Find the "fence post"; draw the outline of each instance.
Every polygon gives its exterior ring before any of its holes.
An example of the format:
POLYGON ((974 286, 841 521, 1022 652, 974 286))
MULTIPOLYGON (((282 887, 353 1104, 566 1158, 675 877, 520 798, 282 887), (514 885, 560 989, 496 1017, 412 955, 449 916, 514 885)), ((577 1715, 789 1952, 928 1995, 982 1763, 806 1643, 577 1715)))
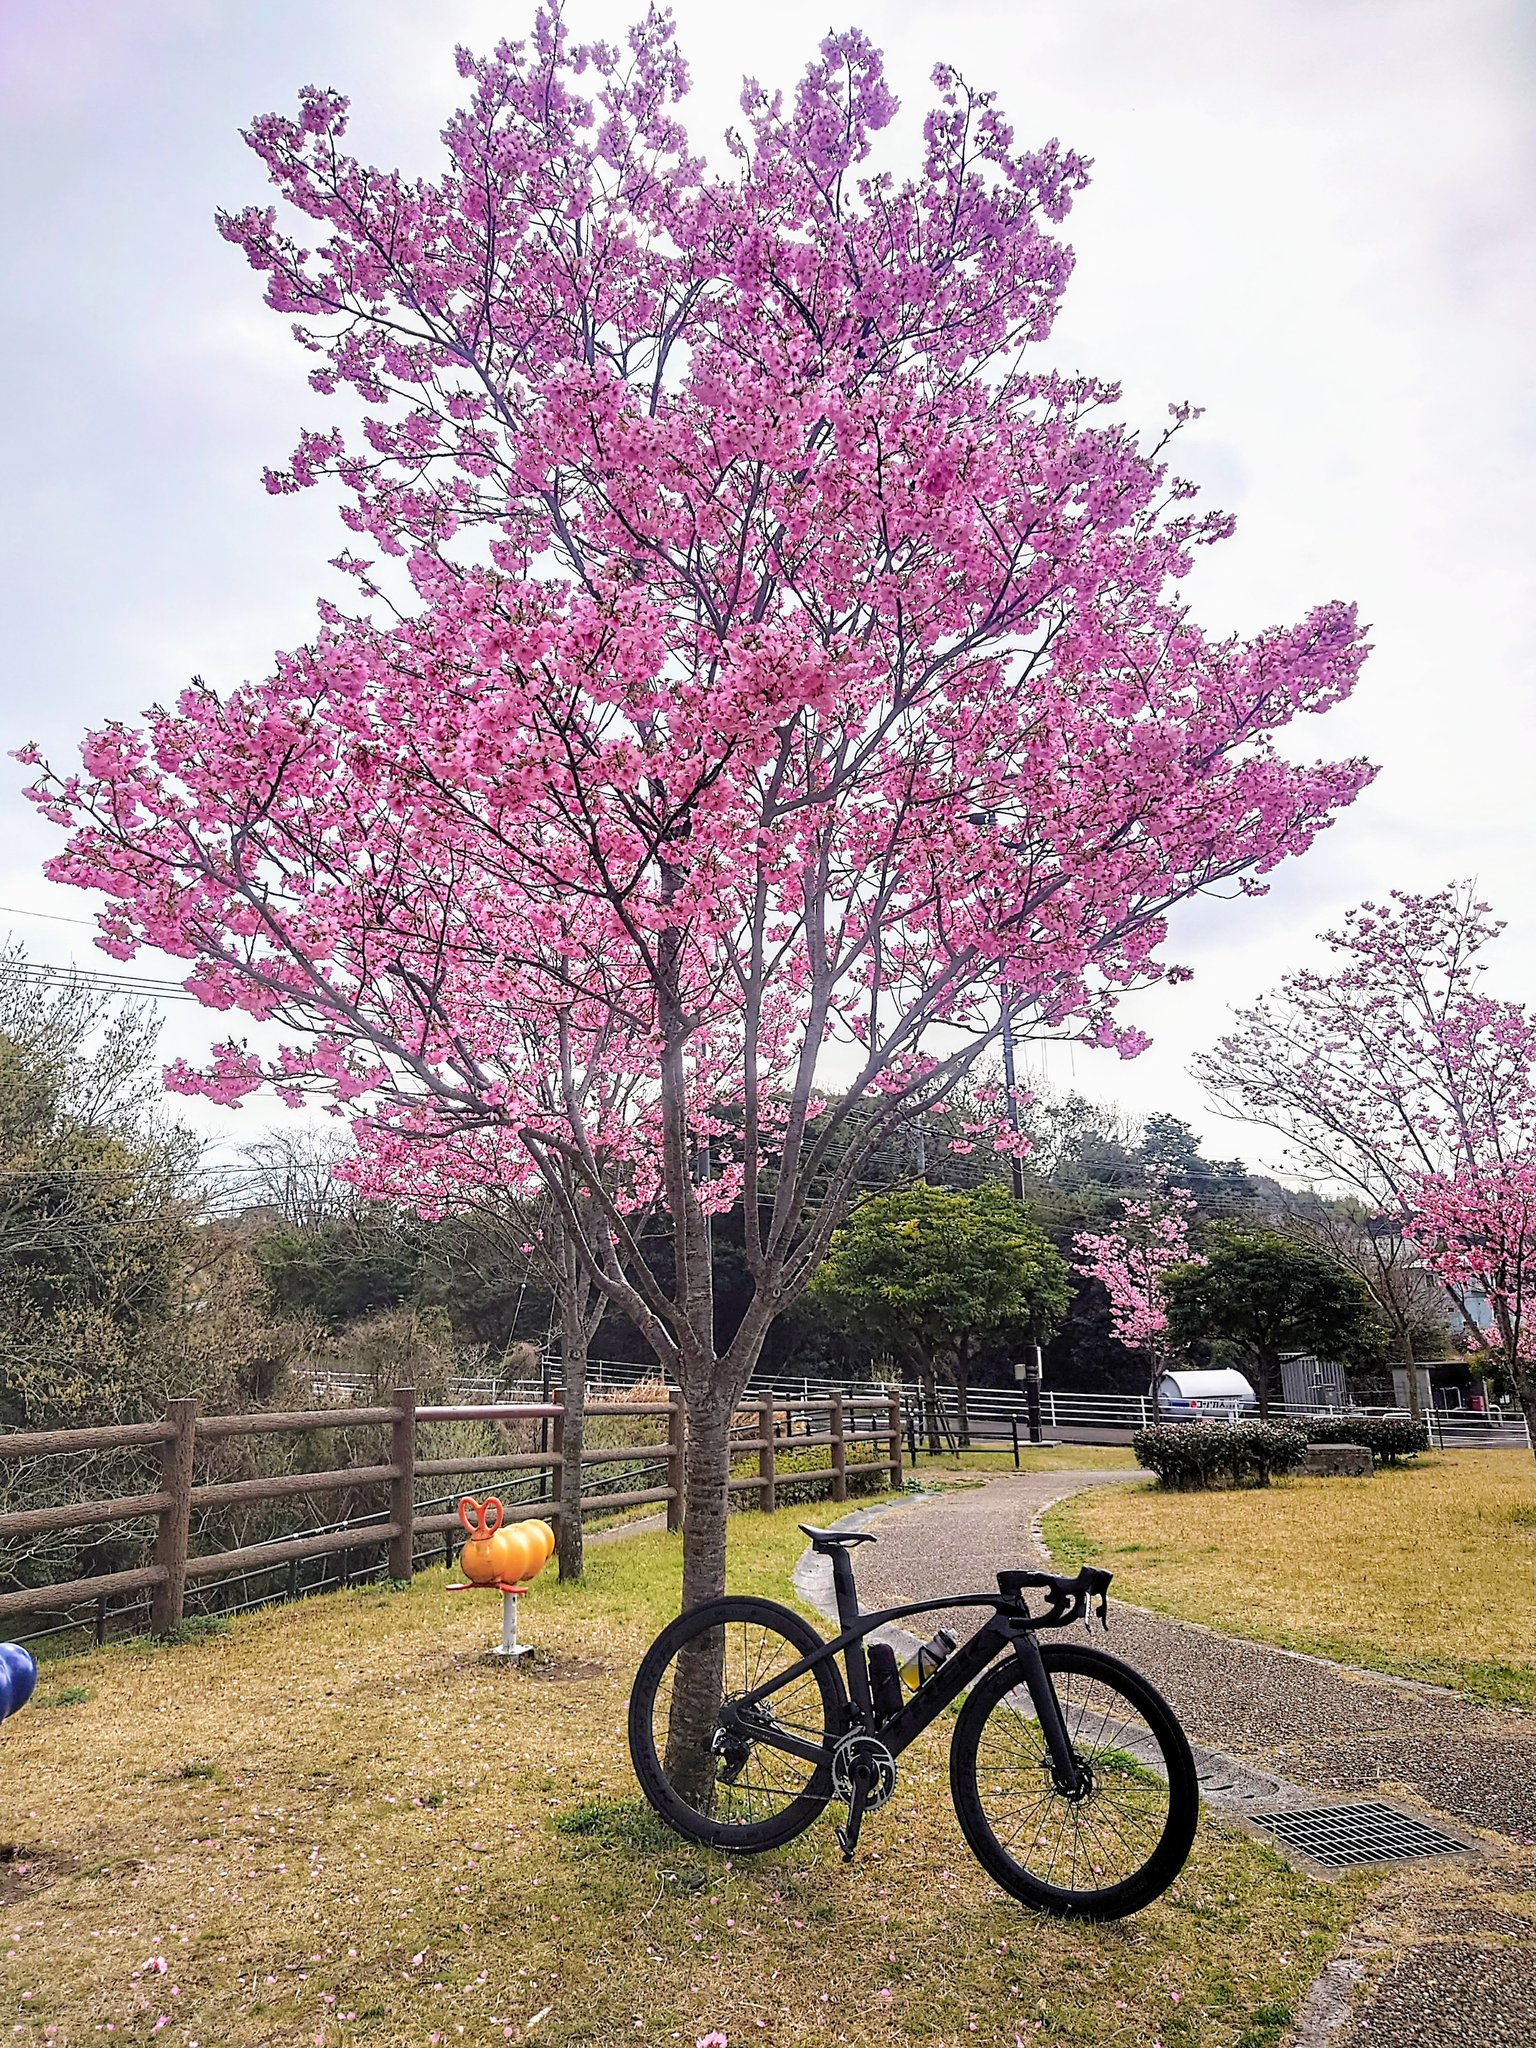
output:
POLYGON ((759 1457, 759 1506, 764 1513, 772 1513, 776 1508, 776 1449, 775 1442, 776 1412, 773 1398, 762 1399, 758 1407, 760 1444, 759 1457))
POLYGON ((391 1461, 398 1475, 390 1484, 389 1519, 398 1532, 389 1544, 388 1563, 390 1577, 398 1582, 412 1579, 414 1550, 415 1432, 416 1389, 412 1386, 396 1386, 391 1393, 395 1416, 391 1429, 391 1461))
POLYGON ((164 1635, 180 1624, 184 1614, 186 1574, 189 1539, 197 1401, 185 1398, 168 1400, 164 1419, 174 1432, 162 1446, 160 1491, 169 1497, 169 1504, 159 1512, 153 1563, 165 1570, 165 1577, 151 1589, 151 1632, 164 1635))
POLYGON ((903 1484, 902 1435, 903 1418, 900 1393, 893 1390, 888 1393, 888 1444, 891 1486, 893 1491, 899 1491, 903 1484))
POLYGON ((666 1502, 666 1527, 674 1533, 682 1527, 684 1480, 684 1431, 685 1413, 682 1398, 679 1392, 670 1399, 668 1422, 668 1481, 672 1497, 666 1502))
POLYGON ((847 1500, 846 1449, 844 1437, 844 1398, 839 1394, 832 1397, 831 1417, 833 1442, 831 1447, 832 1463, 832 1499, 842 1503, 847 1500))

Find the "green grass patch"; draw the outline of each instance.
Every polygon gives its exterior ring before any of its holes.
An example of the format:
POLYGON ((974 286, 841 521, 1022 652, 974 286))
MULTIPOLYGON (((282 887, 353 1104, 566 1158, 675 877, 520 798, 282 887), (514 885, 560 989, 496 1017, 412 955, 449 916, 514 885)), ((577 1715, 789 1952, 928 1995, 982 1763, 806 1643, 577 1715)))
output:
POLYGON ((625 1799, 586 1799, 555 1815, 552 1823, 555 1833, 600 1844, 649 1851, 666 1850, 675 1845, 679 1852, 686 1846, 665 1825, 642 1798, 625 1799))
MULTIPOLYGON (((658 1531, 593 1549, 581 1588, 541 1577, 522 1605, 521 1633, 549 1655, 520 1673, 484 1661, 501 1619, 495 1597, 448 1593, 444 1572, 425 1573, 406 1594, 359 1588, 237 1618, 224 1632, 166 1648, 118 1645, 55 1668, 61 1683, 90 1693, 66 1715, 19 1715, 0 1741, 0 1795, 19 1854, 0 1866, 0 1900, 21 1937, 0 1962, 0 1981, 25 2048, 78 2048, 112 2039, 211 2048, 499 2048, 509 2038, 552 2048, 695 2042, 711 2028, 777 2048, 1013 2047, 1017 2039, 1088 2048, 1236 2048, 1311 1981, 1368 1892, 1369 1880, 1316 1883, 1249 1838, 1207 1823, 1176 1891, 1132 1922, 1089 1928, 1031 1916, 991 1885, 964 1847, 947 1797, 947 1720, 904 1755, 896 1796, 867 1823, 858 1861, 844 1866, 828 1819, 766 1858, 722 1858, 676 1838, 643 1806, 627 1762, 623 1716, 636 1661, 678 1604, 680 1541, 658 1531)), ((803 1543, 792 1511, 730 1519, 732 1589, 782 1597, 803 1543)))
POLYGON ((91 1689, 82 1685, 65 1687, 46 1695, 38 1695, 34 1705, 45 1708, 67 1708, 84 1704, 93 1697, 91 1689))

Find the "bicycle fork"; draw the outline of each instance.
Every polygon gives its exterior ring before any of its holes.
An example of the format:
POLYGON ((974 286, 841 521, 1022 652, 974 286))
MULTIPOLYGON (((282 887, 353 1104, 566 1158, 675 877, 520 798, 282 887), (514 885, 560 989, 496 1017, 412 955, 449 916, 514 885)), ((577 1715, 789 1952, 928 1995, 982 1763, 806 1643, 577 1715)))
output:
POLYGON ((1015 1637, 1015 1651, 1051 1759, 1052 1775, 1056 1791, 1069 1799, 1081 1796, 1084 1788, 1084 1772, 1075 1752, 1055 1690, 1044 1664, 1036 1637, 1032 1631, 1023 1631, 1015 1637))

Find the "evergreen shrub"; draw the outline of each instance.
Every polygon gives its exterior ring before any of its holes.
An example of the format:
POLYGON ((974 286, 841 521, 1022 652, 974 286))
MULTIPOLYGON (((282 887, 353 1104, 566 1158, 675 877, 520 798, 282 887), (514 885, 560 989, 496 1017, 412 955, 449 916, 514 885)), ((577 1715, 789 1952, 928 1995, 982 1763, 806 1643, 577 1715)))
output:
POLYGON ((1395 1465, 1430 1449, 1427 1423, 1409 1418, 1371 1417, 1355 1414, 1309 1418, 1304 1426, 1307 1442, 1315 1444, 1344 1444, 1362 1446, 1372 1452, 1378 1465, 1395 1465))
POLYGON ((1273 1475, 1294 1472, 1305 1456, 1308 1440, 1301 1430, 1283 1424, 1203 1422, 1155 1425, 1136 1432, 1132 1446, 1139 1463, 1153 1471, 1164 1486, 1181 1490, 1200 1489, 1218 1483, 1267 1485, 1273 1475))

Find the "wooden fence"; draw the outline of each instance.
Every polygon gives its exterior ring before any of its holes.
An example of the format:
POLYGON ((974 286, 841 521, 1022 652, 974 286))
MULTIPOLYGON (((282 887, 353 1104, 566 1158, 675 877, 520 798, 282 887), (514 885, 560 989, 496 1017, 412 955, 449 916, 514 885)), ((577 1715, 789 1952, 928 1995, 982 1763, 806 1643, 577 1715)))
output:
MULTIPOLYGON (((106 1450, 159 1451, 158 1488, 150 1492, 0 1514, 0 1540, 154 1518, 156 1530, 151 1562, 139 1567, 0 1593, 0 1618, 69 1608, 118 1595, 149 1593, 151 1631, 165 1634, 184 1619, 188 1586, 219 1576, 283 1567, 333 1552, 386 1546, 389 1577, 403 1581, 412 1577, 416 1540, 438 1532, 450 1540, 459 1526, 455 1512, 421 1513, 416 1502, 421 1482, 512 1474, 553 1476, 564 1466, 561 1402, 418 1407, 413 1387, 397 1387, 388 1406, 202 1416, 194 1400, 172 1399, 158 1422, 47 1432, 0 1434, 0 1461, 10 1462, 106 1450), (223 1438, 337 1428, 388 1431, 387 1460, 378 1463, 217 1483, 197 1484, 198 1448, 223 1438), (201 1554, 191 1550, 194 1513, 372 1486, 389 1486, 387 1519, 201 1554), (422 1426, 451 1423, 547 1423, 548 1449, 446 1458, 417 1457, 417 1433, 422 1426)), ((731 1490, 752 1492, 764 1512, 777 1506, 779 1452, 828 1449, 828 1469, 793 1471, 795 1486, 826 1484, 834 1501, 846 1500, 849 1478, 888 1471, 893 1488, 902 1482, 902 1417, 899 1396, 791 1402, 766 1399, 738 1413, 732 1435, 732 1467, 755 1452, 757 1471, 730 1479, 731 1490), (878 1447, 882 1455, 860 1459, 859 1451, 878 1447)), ((663 1465, 667 1484, 582 1496, 583 1512, 664 1502, 668 1529, 682 1525, 683 1403, 667 1401, 604 1402, 588 1416, 667 1419, 666 1441, 619 1448, 583 1448, 582 1467, 635 1462, 663 1465)), ((533 1510, 544 1519, 558 1519, 559 1502, 540 1500, 533 1510)))

